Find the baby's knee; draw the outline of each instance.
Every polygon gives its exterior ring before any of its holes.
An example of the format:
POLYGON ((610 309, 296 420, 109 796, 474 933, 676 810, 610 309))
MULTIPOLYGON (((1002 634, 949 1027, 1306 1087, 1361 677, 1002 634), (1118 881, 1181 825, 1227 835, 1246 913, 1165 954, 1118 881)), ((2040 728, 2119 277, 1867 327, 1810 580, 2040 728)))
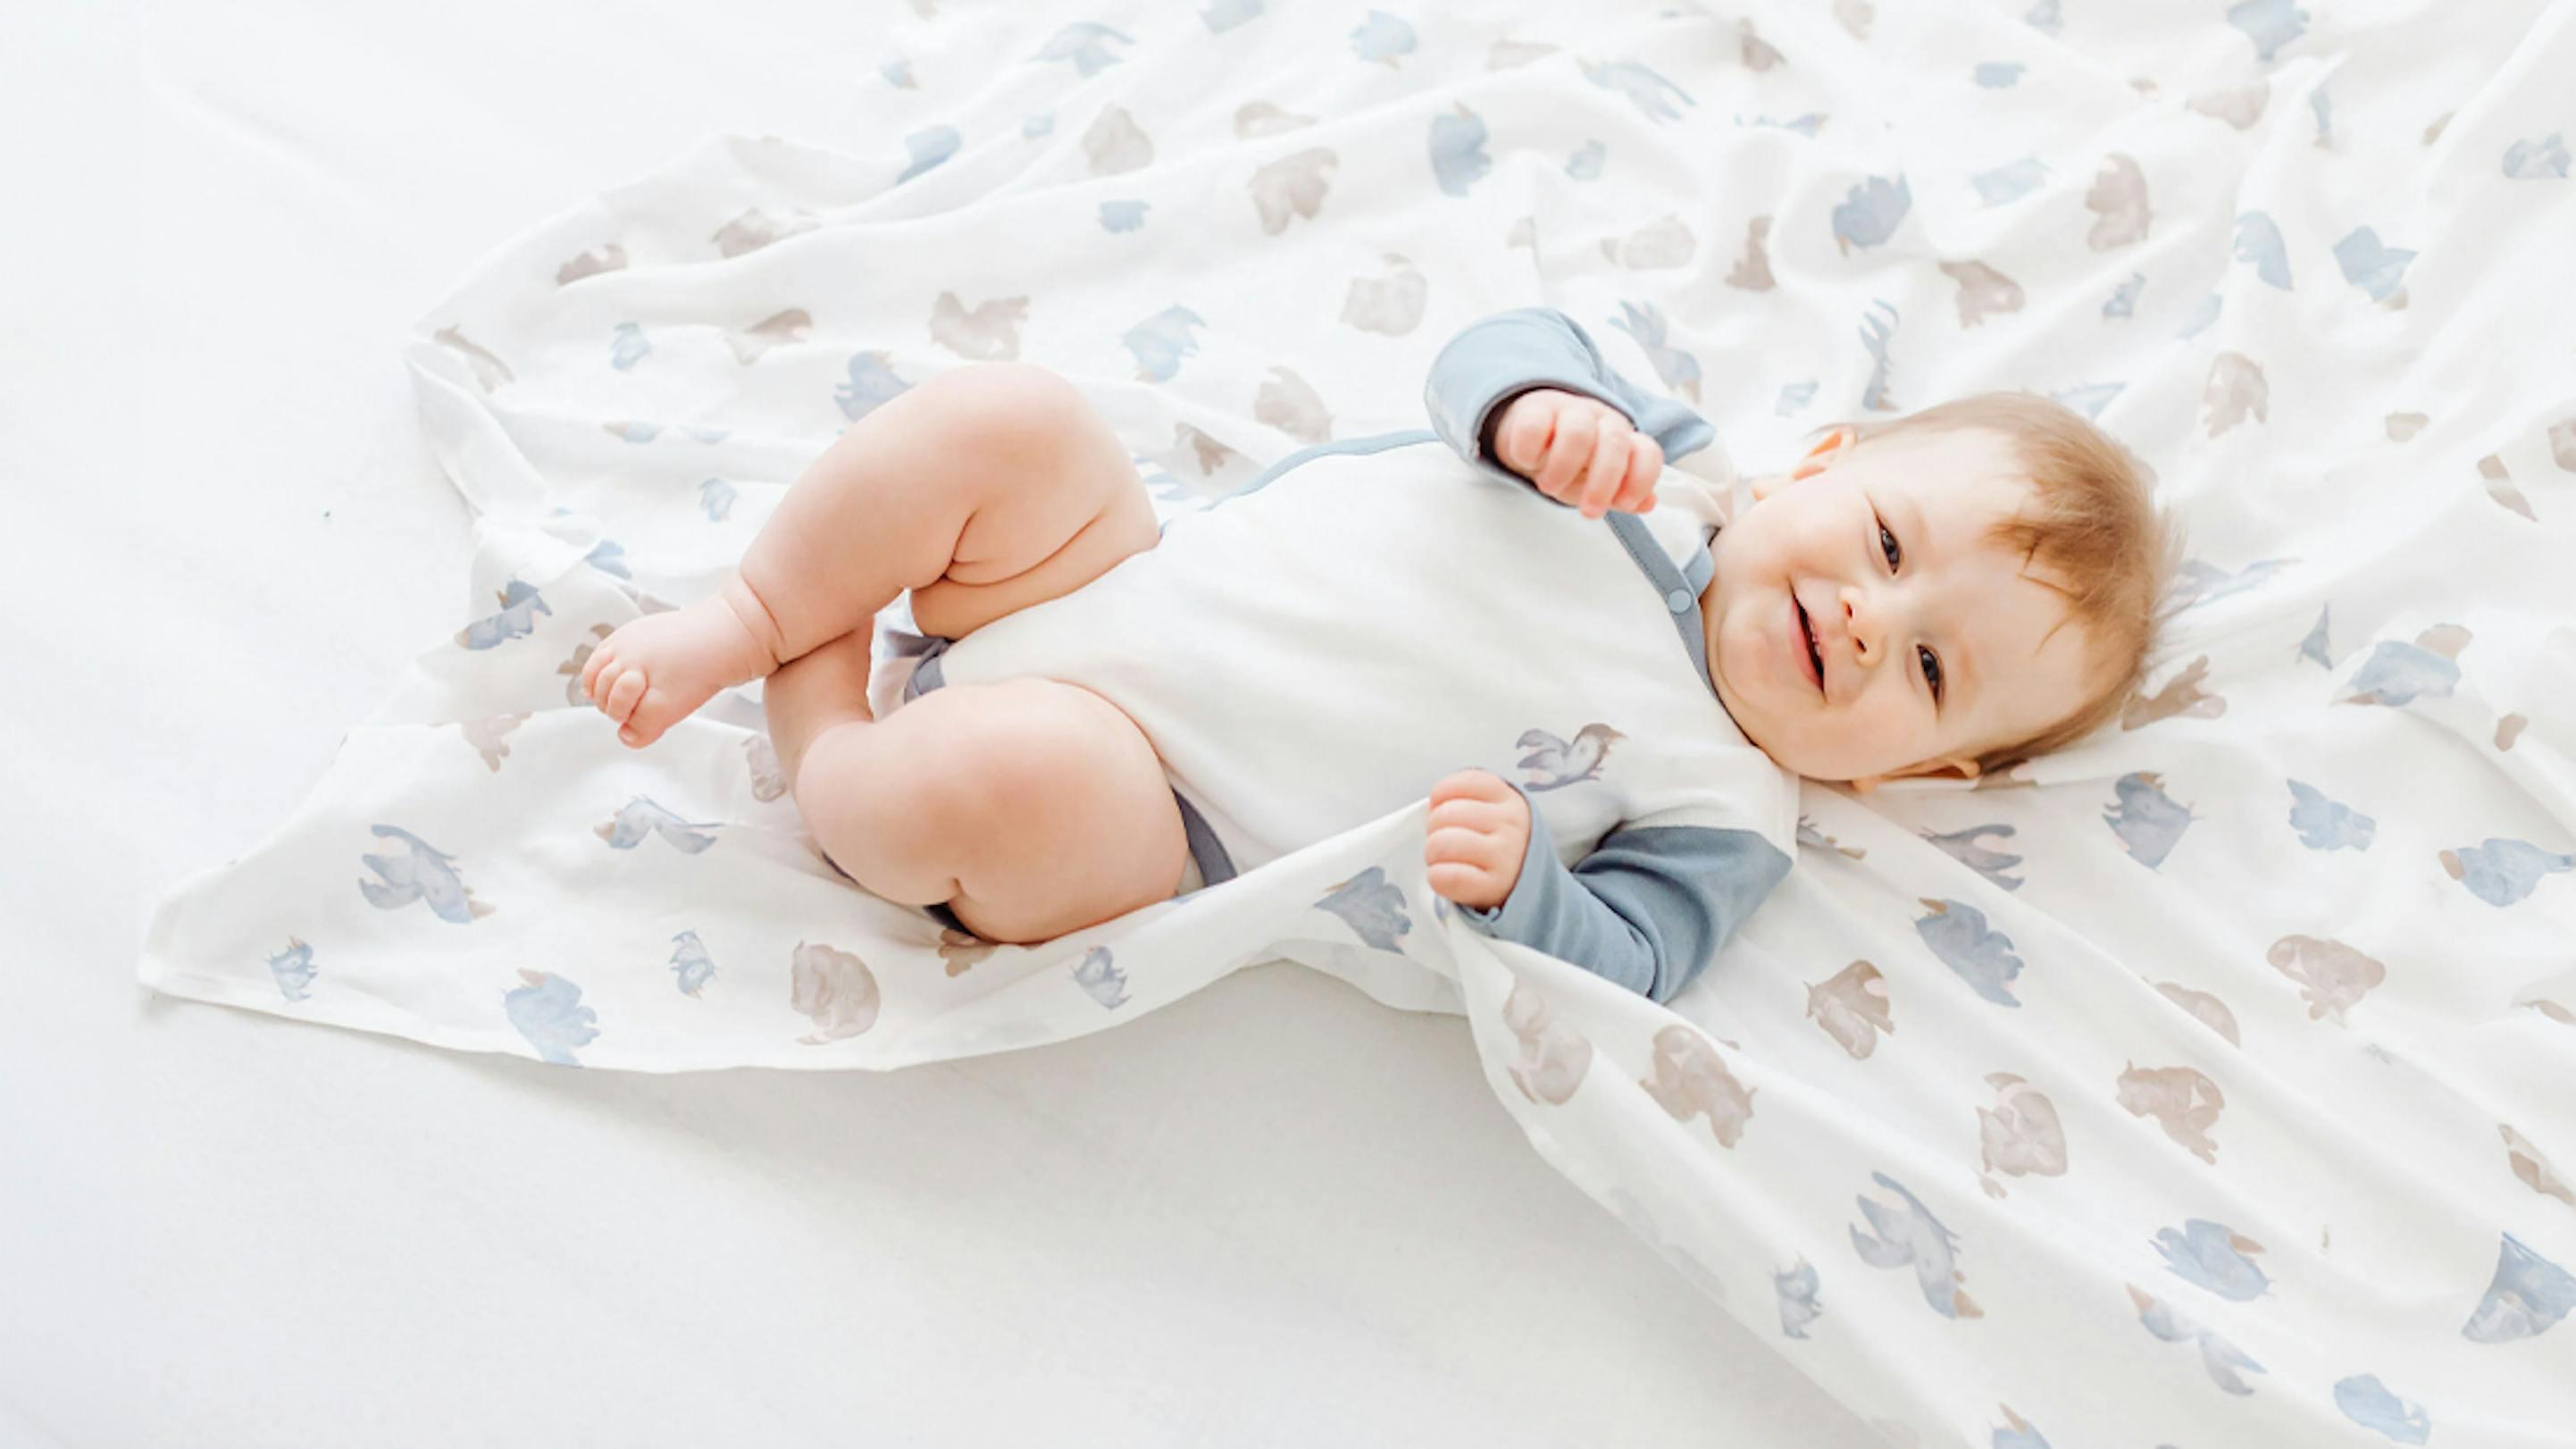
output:
POLYGON ((977 447, 1028 455, 1032 462, 1053 456, 1089 414, 1089 404, 1077 387, 1062 375, 1039 365, 1016 361, 985 361, 943 372, 915 389, 926 406, 935 407, 939 423, 954 436, 977 447))

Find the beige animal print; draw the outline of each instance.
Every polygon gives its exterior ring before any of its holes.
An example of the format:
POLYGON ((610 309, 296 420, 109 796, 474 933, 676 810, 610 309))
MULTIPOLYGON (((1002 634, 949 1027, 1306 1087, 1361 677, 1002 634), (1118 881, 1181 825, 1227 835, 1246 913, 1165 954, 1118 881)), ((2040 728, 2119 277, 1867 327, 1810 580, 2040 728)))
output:
POLYGON ((791 1009, 810 1018, 820 1031, 798 1039, 801 1044, 821 1045, 862 1034, 874 1026, 882 1000, 875 975, 858 956, 819 943, 799 942, 792 954, 791 1009))
POLYGON ((2495 746, 2500 751, 2509 751, 2528 721, 2522 714, 2512 713, 2504 716, 2499 720, 2495 736, 2495 746))
POLYGON ((1300 151, 1268 163, 1255 172, 1249 184, 1265 235, 1278 235, 1294 217, 1314 218, 1330 187, 1326 172, 1339 164, 1336 152, 1320 147, 1300 151))
POLYGON ((2024 292, 2018 283, 1981 261, 1942 262, 1939 269, 1961 284, 1956 303, 1962 327, 1977 327, 1986 316, 2019 311, 2024 304, 2024 292))
POLYGON ((561 266, 554 276, 559 287, 592 275, 622 269, 628 265, 627 255, 621 244, 612 241, 605 244, 597 252, 585 251, 561 266))
POLYGON ((2136 1116, 2155 1118, 2172 1140, 2214 1166, 2217 1146, 2207 1135, 2223 1111, 2224 1099, 2216 1083, 2193 1067, 2141 1068, 2129 1063, 2118 1081, 2118 1104, 2136 1116))
POLYGON ((533 712, 518 712, 459 722, 461 736, 474 748, 489 770, 495 773, 500 772, 502 760, 511 753, 505 739, 531 717, 533 712))
POLYGON ((2241 1047, 2239 1029, 2230 1009, 2217 997, 2170 982, 2156 984, 2158 991, 2234 1045, 2241 1047))
POLYGON ((2490 497, 2504 507, 2536 523, 2537 518, 2530 504, 2521 492, 2512 485, 2506 466, 2498 455, 2490 454, 2478 461, 2478 469, 2490 497))
POLYGON ((1557 1019, 1544 999, 1524 981, 1516 981, 1501 1010, 1504 1023, 1520 1042, 1520 1054, 1507 1071, 1513 1082, 1530 1101, 1561 1106, 1579 1088, 1593 1057, 1593 1045, 1571 1024, 1557 1019))
POLYGON ((1882 973, 1868 960, 1856 960, 1835 975, 1808 988, 1806 1013, 1854 1059, 1864 1059, 1872 1055, 1880 1032, 1893 1033, 1893 1023, 1882 973))
POLYGON ((1677 1122, 1685 1123, 1704 1113, 1719 1144, 1734 1147, 1752 1114, 1751 1097, 1754 1093, 1735 1079, 1713 1046, 1696 1031, 1679 1024, 1661 1029, 1653 1039, 1652 1076, 1638 1083, 1677 1122))
POLYGON ((1688 263, 1696 248, 1695 236, 1677 215, 1668 215, 1622 239, 1605 239, 1602 243, 1603 253, 1612 261, 1636 270, 1677 268, 1688 263))
POLYGON ((503 384, 514 380, 513 374, 498 357, 464 337, 458 328, 451 326, 433 334, 435 341, 463 353, 469 362, 479 385, 487 392, 493 391, 503 384))
POLYGON ((2385 420, 2386 433, 2390 441, 2408 441, 2419 432, 2428 420, 2427 415, 2419 412, 2388 414, 2385 420))
POLYGON ((2195 94, 2188 103, 2190 110, 2222 120, 2239 131, 2251 128, 2260 117, 2268 98, 2268 81, 2259 80, 2248 86, 2232 89, 2206 91, 2195 94))
POLYGON ((1234 131, 1238 138, 1247 139, 1301 128, 1315 123, 1316 117, 1293 114, 1267 101, 1252 101, 1239 108, 1234 117, 1234 131))
POLYGON ((2572 1192, 2540 1150, 2508 1125, 2499 1123, 2499 1129, 2508 1153, 2509 1166, 2515 1177, 2540 1194, 2556 1198, 2576 1208, 2576 1192, 2572 1192))
POLYGON ((1255 418, 1309 444, 1325 442, 1330 436, 1331 418, 1318 394, 1296 372, 1284 366, 1274 366, 1258 391, 1254 406, 1255 418))
POLYGON ((928 327, 934 341, 972 360, 1007 360, 1019 357, 1018 327, 1026 320, 1028 299, 1025 295, 985 301, 969 312, 955 293, 943 291, 936 300, 928 327))
MULTIPOLYGON (((2008 1073, 1993 1073, 1984 1079, 1998 1094, 1994 1109, 1978 1108, 1982 1167, 1987 1174, 2059 1176, 2067 1171, 2067 1146, 2062 1124, 2050 1098, 2019 1076, 2008 1073)), ((1990 1196, 2000 1198, 2006 1195, 2001 1184, 1988 1176, 1980 1182, 1990 1196)))
POLYGON ((2214 358, 2202 399, 2211 411, 2206 421, 2207 435, 2214 439, 2242 422, 2249 414, 2258 421, 2268 422, 2268 385, 2259 364, 2233 351, 2222 351, 2214 358))
POLYGON ((1123 108, 1113 105, 1105 108, 1086 131, 1081 143, 1087 157, 1089 173, 1096 176, 1118 174, 1144 168, 1152 163, 1154 152, 1150 139, 1123 108))
POLYGON ((2311 1020, 2330 1017, 2339 1025, 2346 1025, 2344 1011, 2385 980, 2387 971, 2382 963, 2338 941, 2292 934, 2275 942, 2266 953, 2271 966, 2302 986, 2311 1020))
POLYGON ((720 228, 713 237, 721 256, 730 259, 759 249, 782 239, 815 229, 821 223, 818 217, 800 211, 787 222, 775 221, 755 206, 746 210, 720 228))
POLYGON ((796 308, 779 312, 746 329, 725 333, 725 339, 740 364, 750 365, 772 347, 805 341, 811 331, 812 319, 804 309, 796 308))
POLYGON ((2133 730, 2169 717, 2217 718, 2226 712, 2225 699, 2203 690, 2210 659, 2204 655, 2196 658, 2190 666, 2154 694, 2135 693, 2123 709, 2120 724, 2124 731, 2133 730))
POLYGON ((1734 265, 1724 280, 1727 285, 1749 291, 1771 290, 1776 284, 1767 259, 1767 234, 1773 218, 1766 216, 1756 216, 1749 221, 1744 254, 1734 265))
POLYGON ((1352 279, 1340 320, 1362 330, 1398 337, 1414 330, 1423 316, 1427 295, 1427 279, 1403 255, 1387 254, 1381 259, 1393 271, 1384 279, 1352 279))
POLYGON ((2137 162, 2126 154, 2112 153, 2105 158, 2104 167, 2085 197, 2086 206, 2100 217, 2088 234, 2087 241, 2092 250, 2103 251, 2144 239, 2149 232, 2150 212, 2144 175, 2137 162))

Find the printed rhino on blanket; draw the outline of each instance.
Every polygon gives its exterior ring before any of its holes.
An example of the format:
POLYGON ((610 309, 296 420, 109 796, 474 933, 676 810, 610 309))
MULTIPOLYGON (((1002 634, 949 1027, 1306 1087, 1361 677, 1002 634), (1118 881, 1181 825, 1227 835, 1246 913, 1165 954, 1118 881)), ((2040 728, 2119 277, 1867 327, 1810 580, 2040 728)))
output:
POLYGON ((1523 784, 1530 791, 1553 790, 1598 779, 1613 745, 1628 736, 1607 724, 1595 722, 1584 725, 1571 742, 1533 726, 1518 737, 1517 748, 1529 752, 1516 763, 1530 774, 1523 784))
POLYGON ((358 884, 366 901, 382 910, 397 910, 415 901, 423 902, 441 919, 463 925, 494 913, 496 908, 478 900, 454 867, 455 857, 439 851, 411 832, 386 824, 371 825, 371 834, 401 842, 409 852, 404 855, 362 855, 362 861, 381 878, 381 883, 360 878, 358 884))
POLYGON ((1544 997, 1517 979, 1502 1008, 1503 1022, 1519 1041, 1520 1053, 1508 1069, 1512 1081, 1530 1101, 1562 1106, 1582 1083, 1594 1055, 1593 1045, 1574 1026, 1556 1017, 1544 997))
POLYGON ((881 1005, 880 987, 872 970, 857 956, 820 943, 798 942, 791 955, 790 1004, 794 1011, 811 1019, 819 1032, 798 1039, 801 1044, 827 1044, 866 1032, 875 1024, 881 1005))
POLYGON ((1659 1030, 1653 1039, 1652 1075, 1638 1083, 1677 1122, 1685 1123, 1704 1114, 1719 1144, 1734 1148, 1753 1112, 1751 1099, 1757 1089, 1747 1089, 1730 1072, 1724 1060, 1706 1038, 1686 1026, 1674 1025, 1659 1030))

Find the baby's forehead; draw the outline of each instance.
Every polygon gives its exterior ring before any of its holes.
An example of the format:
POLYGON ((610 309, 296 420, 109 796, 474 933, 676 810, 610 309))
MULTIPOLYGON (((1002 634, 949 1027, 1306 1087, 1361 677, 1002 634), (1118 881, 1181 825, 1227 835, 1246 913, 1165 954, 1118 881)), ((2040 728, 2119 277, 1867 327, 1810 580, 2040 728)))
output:
POLYGON ((1919 507, 1927 524, 1961 546, 1978 543, 1993 526, 2023 515, 2037 496, 2036 484, 2010 435, 1987 427, 1966 425, 1903 433, 1871 441, 1880 449, 1872 478, 1894 487, 1919 507))

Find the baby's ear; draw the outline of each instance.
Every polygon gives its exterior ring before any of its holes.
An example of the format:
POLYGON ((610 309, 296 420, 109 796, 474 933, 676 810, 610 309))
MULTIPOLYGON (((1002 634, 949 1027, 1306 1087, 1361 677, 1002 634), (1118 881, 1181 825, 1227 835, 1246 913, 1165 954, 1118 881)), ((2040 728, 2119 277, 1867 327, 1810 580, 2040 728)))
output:
POLYGON ((1804 458, 1788 472, 1787 481, 1798 481, 1822 472, 1847 453, 1858 441, 1857 429, 1847 426, 1838 426, 1811 448, 1804 458))

